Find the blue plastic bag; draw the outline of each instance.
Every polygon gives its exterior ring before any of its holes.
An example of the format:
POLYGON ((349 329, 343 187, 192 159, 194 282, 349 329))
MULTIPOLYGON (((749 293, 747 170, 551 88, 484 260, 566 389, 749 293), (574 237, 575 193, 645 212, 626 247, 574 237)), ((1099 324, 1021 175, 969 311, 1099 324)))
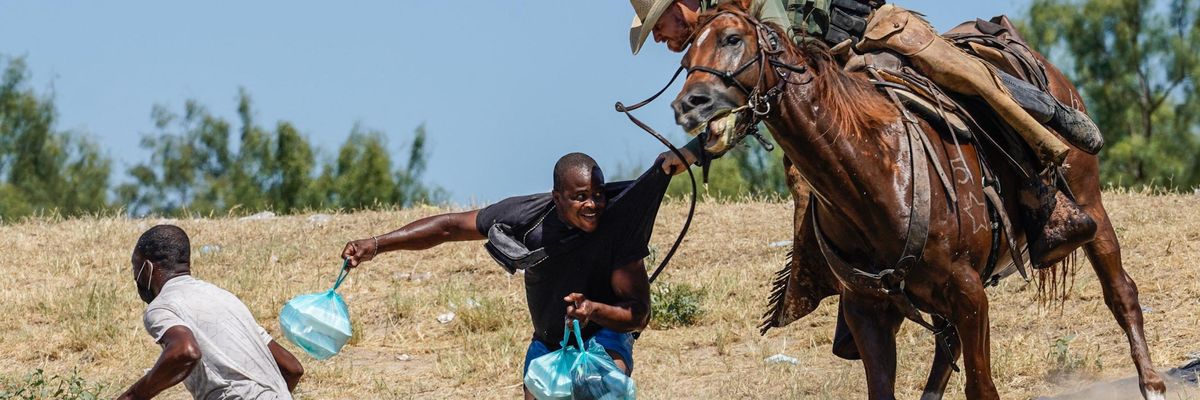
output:
POLYGON ((532 360, 524 381, 527 389, 539 400, 584 399, 623 400, 636 398, 636 387, 633 380, 620 370, 602 346, 593 339, 588 340, 585 346, 581 335, 578 321, 573 320, 570 329, 564 330, 564 336, 560 344, 560 349, 532 360), (579 347, 567 345, 572 331, 579 347))
POLYGON ((338 353, 352 335, 348 308, 342 297, 335 292, 345 278, 349 271, 345 262, 334 285, 328 291, 297 296, 286 303, 281 310, 279 318, 283 333, 290 341, 318 360, 324 360, 338 353))

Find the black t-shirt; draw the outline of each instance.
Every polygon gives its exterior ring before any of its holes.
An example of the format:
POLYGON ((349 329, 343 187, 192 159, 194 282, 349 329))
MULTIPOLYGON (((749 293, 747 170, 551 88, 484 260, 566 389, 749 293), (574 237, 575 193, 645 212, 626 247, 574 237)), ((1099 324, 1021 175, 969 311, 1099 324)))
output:
MULTIPOLYGON (((513 236, 531 250, 543 247, 566 246, 567 250, 525 270, 524 276, 527 301, 534 329, 534 337, 554 350, 562 338, 567 304, 561 299, 573 292, 583 293, 590 300, 612 305, 621 301, 614 293, 611 283, 612 270, 649 255, 648 243, 658 209, 670 178, 656 165, 636 180, 605 184, 609 201, 595 232, 585 233, 568 225, 559 219, 549 193, 511 197, 480 210, 476 222, 477 231, 485 235, 494 224, 500 223, 513 227, 513 236)), ((602 327, 592 323, 583 328, 584 337, 589 337, 602 327)))

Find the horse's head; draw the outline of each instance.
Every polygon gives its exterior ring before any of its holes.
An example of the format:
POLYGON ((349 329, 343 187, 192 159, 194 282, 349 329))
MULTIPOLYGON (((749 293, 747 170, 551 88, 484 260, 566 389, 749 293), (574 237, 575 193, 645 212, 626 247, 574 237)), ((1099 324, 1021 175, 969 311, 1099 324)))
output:
MULTIPOLYGON (((788 35, 777 27, 762 23, 746 12, 751 0, 737 0, 723 3, 717 8, 702 15, 694 28, 690 46, 682 61, 682 66, 688 70, 688 76, 680 93, 672 103, 677 123, 692 135, 707 131, 706 151, 718 155, 730 149, 745 136, 745 129, 751 121, 736 116, 767 115, 779 92, 767 93, 781 80, 779 57, 787 47, 788 35)), ((789 65, 784 73, 794 76, 808 74, 806 66, 789 65)))

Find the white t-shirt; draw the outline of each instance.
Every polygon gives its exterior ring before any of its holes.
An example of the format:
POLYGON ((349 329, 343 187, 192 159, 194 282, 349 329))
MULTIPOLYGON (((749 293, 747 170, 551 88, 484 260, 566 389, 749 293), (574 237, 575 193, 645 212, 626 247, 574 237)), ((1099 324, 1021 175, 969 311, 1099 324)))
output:
POLYGON ((144 324, 148 333, 160 344, 163 334, 171 327, 181 325, 191 329, 203 357, 183 382, 195 399, 292 399, 286 383, 268 347, 271 337, 254 319, 247 307, 234 295, 214 285, 186 275, 173 278, 166 282, 158 295, 148 306, 143 316, 144 324))

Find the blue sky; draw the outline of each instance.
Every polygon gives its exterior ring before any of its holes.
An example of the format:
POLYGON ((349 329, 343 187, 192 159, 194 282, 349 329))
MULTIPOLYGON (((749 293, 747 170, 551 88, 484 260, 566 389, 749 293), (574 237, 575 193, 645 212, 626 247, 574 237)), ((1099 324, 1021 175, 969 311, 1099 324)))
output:
MULTIPOLYGON (((679 56, 656 44, 648 44, 637 57, 630 55, 627 37, 632 11, 627 1, 530 0, 526 1, 358 1, 352 2, 272 1, 163 2, 159 1, 0 1, 0 56, 24 56, 38 92, 54 94, 59 113, 58 128, 84 132, 98 140, 115 161, 116 179, 125 180, 125 169, 145 159, 149 153, 137 147, 142 134, 152 131, 151 107, 158 103, 179 111, 186 99, 195 99, 217 114, 235 121, 237 90, 243 86, 254 97, 258 122, 272 128, 279 119, 291 121, 330 158, 356 123, 386 132, 397 157, 416 126, 426 122, 433 153, 425 179, 450 191, 454 202, 465 204, 496 201, 506 196, 547 190, 552 163, 565 152, 584 151, 594 156, 611 175, 620 166, 642 169, 663 149, 659 144, 612 109, 614 101, 636 102, 657 90, 677 67, 679 56)), ((940 31, 976 17, 1021 13, 1028 0, 964 1, 896 1, 926 14, 940 31)), ((683 142, 666 101, 661 100, 638 113, 647 122, 683 142)))

